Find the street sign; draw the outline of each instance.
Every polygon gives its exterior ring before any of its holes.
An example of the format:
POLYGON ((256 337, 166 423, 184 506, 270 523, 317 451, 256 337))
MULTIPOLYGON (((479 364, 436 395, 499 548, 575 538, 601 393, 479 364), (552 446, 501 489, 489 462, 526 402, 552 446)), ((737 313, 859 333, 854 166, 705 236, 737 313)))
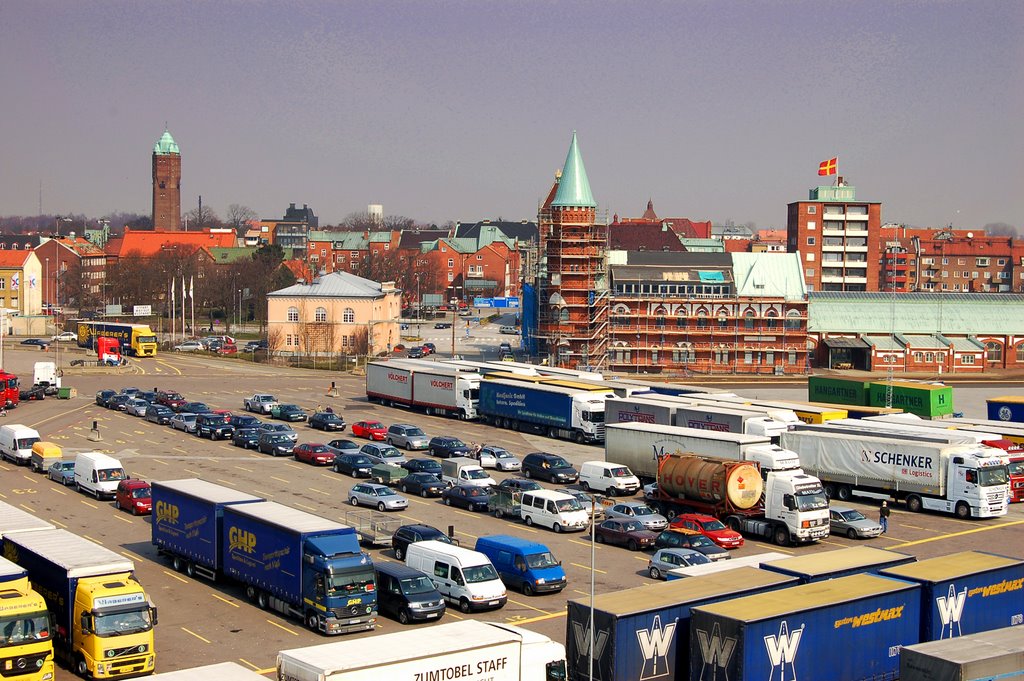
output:
POLYGON ((151 305, 133 305, 133 316, 151 316, 152 312, 151 305))
POLYGON ((473 299, 473 306, 478 308, 485 307, 494 307, 495 299, 491 298, 482 298, 478 297, 473 299))

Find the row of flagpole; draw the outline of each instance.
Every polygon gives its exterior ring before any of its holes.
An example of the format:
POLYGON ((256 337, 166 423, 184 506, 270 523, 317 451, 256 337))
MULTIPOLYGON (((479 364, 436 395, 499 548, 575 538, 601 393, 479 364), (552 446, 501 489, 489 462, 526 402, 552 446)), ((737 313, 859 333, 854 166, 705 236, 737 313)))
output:
MULTIPOLYGON (((181 281, 181 333, 183 341, 187 336, 186 331, 186 297, 191 299, 191 328, 194 335, 195 325, 194 276, 190 276, 187 290, 185 278, 183 275, 181 281)), ((171 326, 171 339, 173 343, 176 339, 177 324, 176 303, 176 280, 172 277, 170 284, 171 326)))

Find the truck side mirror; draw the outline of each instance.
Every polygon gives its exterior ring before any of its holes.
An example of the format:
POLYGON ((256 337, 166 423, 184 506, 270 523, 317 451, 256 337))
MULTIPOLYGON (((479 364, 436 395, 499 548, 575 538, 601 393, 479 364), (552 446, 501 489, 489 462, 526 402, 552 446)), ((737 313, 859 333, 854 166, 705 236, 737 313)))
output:
POLYGON ((88 613, 82 613, 81 618, 81 628, 83 635, 87 635, 92 633, 92 616, 88 613))
POLYGON ((151 606, 150 611, 153 628, 158 624, 158 610, 156 606, 151 606))

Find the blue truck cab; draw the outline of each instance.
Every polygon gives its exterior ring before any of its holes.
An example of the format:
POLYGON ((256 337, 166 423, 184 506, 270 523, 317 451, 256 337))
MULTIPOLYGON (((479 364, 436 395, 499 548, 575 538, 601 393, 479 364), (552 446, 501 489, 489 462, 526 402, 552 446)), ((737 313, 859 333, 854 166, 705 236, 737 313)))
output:
POLYGON ((517 588, 527 596, 539 593, 558 593, 567 586, 567 578, 560 561, 556 560, 548 547, 540 543, 508 535, 492 535, 479 538, 476 543, 475 550, 487 556, 492 563, 507 587, 517 588))

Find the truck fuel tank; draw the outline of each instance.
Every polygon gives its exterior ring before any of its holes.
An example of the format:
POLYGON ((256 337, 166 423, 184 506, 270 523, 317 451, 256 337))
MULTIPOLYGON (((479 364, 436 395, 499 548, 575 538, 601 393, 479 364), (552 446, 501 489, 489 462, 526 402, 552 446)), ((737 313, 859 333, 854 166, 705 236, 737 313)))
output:
POLYGON ((727 501, 735 507, 741 509, 748 509, 757 505, 763 493, 763 481, 756 466, 748 462, 712 460, 689 454, 680 455, 672 454, 660 465, 658 477, 659 488, 669 495, 715 503, 727 501))

